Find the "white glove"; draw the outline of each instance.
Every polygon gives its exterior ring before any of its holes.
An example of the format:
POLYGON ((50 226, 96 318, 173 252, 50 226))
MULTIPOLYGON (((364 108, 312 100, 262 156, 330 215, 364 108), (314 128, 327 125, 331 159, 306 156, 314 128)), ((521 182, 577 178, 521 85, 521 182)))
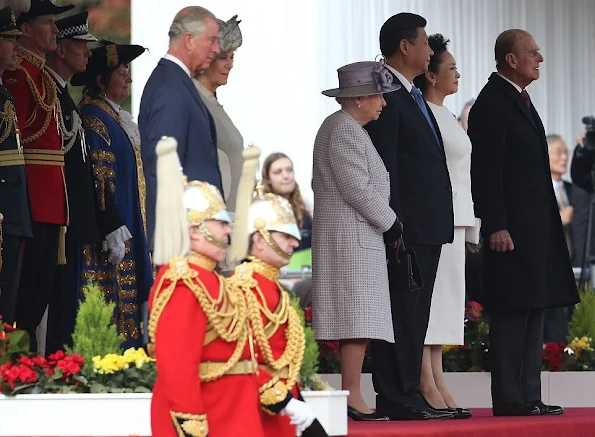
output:
POLYGON ((316 418, 310 406, 306 403, 292 398, 281 412, 283 414, 287 414, 290 418, 290 423, 297 426, 301 431, 305 431, 312 423, 316 418))
POLYGON ((118 265, 123 259, 125 255, 125 242, 133 237, 125 225, 106 235, 106 240, 102 242, 103 251, 108 252, 108 261, 114 265, 118 265))

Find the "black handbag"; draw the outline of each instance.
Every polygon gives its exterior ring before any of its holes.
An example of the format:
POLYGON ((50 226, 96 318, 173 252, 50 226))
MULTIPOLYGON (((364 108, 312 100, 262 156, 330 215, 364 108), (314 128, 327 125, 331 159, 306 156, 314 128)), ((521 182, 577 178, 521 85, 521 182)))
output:
POLYGON ((418 263, 416 254, 414 250, 407 250, 402 237, 400 237, 396 257, 397 265, 401 268, 406 265, 407 269, 407 272, 409 288, 410 291, 415 291, 423 288, 423 278, 418 263))

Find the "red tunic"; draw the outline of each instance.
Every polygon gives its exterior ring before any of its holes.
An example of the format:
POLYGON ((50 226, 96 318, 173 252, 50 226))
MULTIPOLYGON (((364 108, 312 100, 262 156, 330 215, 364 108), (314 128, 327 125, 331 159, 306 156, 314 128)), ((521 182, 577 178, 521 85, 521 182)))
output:
POLYGON ((19 60, 15 71, 5 71, 2 78, 5 87, 13 97, 24 151, 28 186, 33 220, 37 222, 65 225, 68 223, 68 211, 61 137, 59 136, 54 110, 48 111, 44 110, 35 99, 27 79, 31 79, 43 100, 46 104, 50 95, 57 93, 55 84, 47 72, 42 72, 45 62, 42 58, 20 47, 19 60))
MULTIPOLYGON (((264 431, 266 436, 292 437, 296 435, 295 426, 290 424, 290 420, 288 416, 279 414, 271 414, 267 409, 263 409, 261 415, 264 431)), ((265 300, 264 304, 272 313, 276 313, 281 297, 281 291, 276 281, 269 279, 257 272, 247 274, 252 274, 252 278, 257 282, 260 289, 265 300)), ((274 360, 278 360, 284 352, 287 346, 286 331, 288 324, 287 321, 268 337, 268 341, 274 360)), ((256 344, 256 352, 258 364, 262 371, 266 373, 266 371, 261 368, 265 367, 270 370, 265 355, 261 352, 256 344)), ((236 275, 242 275, 242 266, 249 267, 249 273, 252 267, 259 267, 254 263, 244 263, 236 269, 236 275)), ((297 382, 291 389, 291 394, 293 398, 298 399, 299 395, 299 390, 297 382)), ((263 304, 260 294, 253 288, 249 291, 244 292, 252 292, 256 297, 260 304, 263 304)), ((262 324, 266 327, 269 321, 267 317, 261 311, 262 324)), ((279 378, 285 384, 287 378, 279 378)), ((287 310, 292 312, 292 307, 287 310)), ((273 377, 276 373, 272 371, 273 377)))
MULTIPOLYGON (((210 329, 206 315, 196 296, 182 281, 178 281, 171 298, 165 307, 157 323, 155 331, 155 354, 158 378, 153 393, 151 412, 152 433, 156 437, 177 437, 184 434, 178 434, 171 416, 171 412, 193 415, 201 415, 205 414, 209 429, 208 437, 236 437, 243 436, 264 437, 260 419, 260 407, 257 378, 256 374, 238 375, 225 375, 211 382, 202 382, 199 378, 199 363, 212 362, 228 362, 237 344, 217 338, 207 345, 203 346, 206 333, 210 329)), ((199 273, 199 278, 204 284, 209 294, 215 299, 219 296, 221 278, 215 273, 193 264, 189 267, 199 273)), ((153 289, 149 301, 152 306, 155 293, 161 293, 170 283, 167 279, 159 290, 153 289)), ((164 266, 160 270, 155 281, 157 285, 169 266, 164 266)), ((250 360, 250 350, 246 347, 240 360, 250 360)))

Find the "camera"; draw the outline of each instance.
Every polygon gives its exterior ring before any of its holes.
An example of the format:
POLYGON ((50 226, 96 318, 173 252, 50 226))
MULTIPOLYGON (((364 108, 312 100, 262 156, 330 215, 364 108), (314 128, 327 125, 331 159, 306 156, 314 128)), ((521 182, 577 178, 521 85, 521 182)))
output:
POLYGON ((586 134, 584 142, 584 147, 589 150, 595 150, 595 117, 591 116, 586 116, 582 118, 582 122, 585 126, 586 134))

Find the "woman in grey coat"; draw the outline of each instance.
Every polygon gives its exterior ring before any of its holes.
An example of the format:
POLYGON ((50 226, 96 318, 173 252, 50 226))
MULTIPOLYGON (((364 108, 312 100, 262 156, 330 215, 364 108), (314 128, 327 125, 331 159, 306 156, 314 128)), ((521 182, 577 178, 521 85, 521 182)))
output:
POLYGON ((390 187, 388 172, 363 126, 378 117, 386 103, 382 94, 400 88, 392 83, 392 76, 380 62, 359 62, 338 68, 340 88, 323 91, 326 96, 335 97, 341 108, 324 121, 316 137, 313 154, 314 216, 312 242, 313 270, 313 321, 315 334, 318 340, 339 340, 343 390, 349 390, 348 415, 355 420, 388 420, 375 414, 363 401, 360 390, 361 369, 366 348, 370 338, 394 343, 384 242, 395 245, 401 235, 401 226, 389 205, 390 187))

